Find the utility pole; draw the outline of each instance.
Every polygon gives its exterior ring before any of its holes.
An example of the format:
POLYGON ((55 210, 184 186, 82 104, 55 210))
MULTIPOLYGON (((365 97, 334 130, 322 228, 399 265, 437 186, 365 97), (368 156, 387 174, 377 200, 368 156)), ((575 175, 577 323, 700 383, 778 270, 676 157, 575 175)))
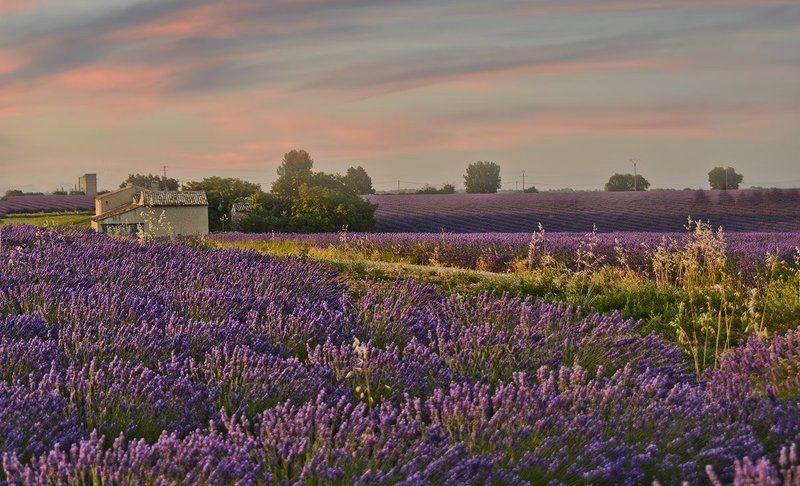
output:
POLYGON ((162 166, 164 180, 165 179, 167 178, 167 166, 165 165, 162 166))
POLYGON ((525 189, 525 172, 526 171, 522 170, 522 190, 524 193, 525 189))
POLYGON ((515 180, 515 191, 519 192, 519 180, 515 180))
POLYGON ((400 192, 400 180, 397 180, 397 193, 399 196, 400 192))
POLYGON ((637 167, 639 160, 638 158, 632 158, 630 160, 633 165, 634 169, 634 187, 635 191, 638 191, 638 176, 637 167))

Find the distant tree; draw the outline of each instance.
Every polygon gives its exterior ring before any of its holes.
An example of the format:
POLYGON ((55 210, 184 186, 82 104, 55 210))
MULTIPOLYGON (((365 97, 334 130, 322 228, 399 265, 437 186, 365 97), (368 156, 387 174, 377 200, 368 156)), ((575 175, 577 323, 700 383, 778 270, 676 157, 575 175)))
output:
POLYGON ((527 188, 525 188, 523 192, 528 193, 537 193, 539 192, 537 188, 533 186, 527 188))
POLYGON ((346 174, 340 177, 346 185, 352 189, 355 193, 361 195, 372 194, 376 193, 372 185, 372 180, 363 167, 359 166, 357 167, 352 167, 348 168, 346 174))
POLYGON ((424 186, 415 193, 419 194, 438 194, 439 190, 434 186, 429 184, 427 184, 424 186))
POLYGON ((339 191, 325 187, 303 184, 298 191, 298 197, 293 199, 289 226, 292 231, 303 232, 329 232, 338 231, 346 228, 351 231, 371 231, 374 227, 374 216, 375 206, 365 201, 360 197, 352 193, 339 191))
POLYGON ((51 193, 54 195, 68 195, 68 192, 62 188, 55 190, 51 193))
POLYGON ((246 198, 261 191, 260 185, 233 178, 210 177, 199 181, 188 182, 183 186, 183 190, 190 191, 204 191, 209 203, 209 230, 214 231, 220 231, 227 222, 233 202, 246 198))
POLYGON ((726 190, 729 189, 738 189, 743 179, 743 175, 739 174, 731 167, 716 167, 708 173, 708 179, 712 189, 726 190))
POLYGON ((289 216, 290 206, 286 201, 271 194, 260 191, 243 200, 250 205, 250 215, 239 222, 236 230, 248 233, 259 233, 275 231, 284 231, 288 230, 289 224, 289 216))
POLYGON ((24 195, 24 192, 20 190, 16 189, 10 189, 12 190, 7 190, 2 198, 2 200, 8 199, 8 198, 16 196, 20 196, 24 195))
POLYGON ((416 194, 451 194, 455 193, 455 186, 452 184, 445 184, 440 188, 437 189, 436 187, 429 184, 426 184, 423 188, 417 191, 416 194))
POLYGON ((84 191, 76 190, 70 190, 69 193, 69 195, 85 195, 85 193, 84 191))
POLYGON ((350 168, 344 176, 313 171, 313 159, 305 150, 292 150, 284 155, 282 163, 277 169, 278 179, 273 183, 270 194, 258 190, 232 199, 225 209, 229 210, 233 201, 241 202, 245 201, 249 204, 250 212, 246 218, 237 218, 237 229, 248 232, 287 231, 308 233, 338 231, 345 227, 354 231, 368 231, 373 229, 375 207, 360 197, 360 193, 372 193, 371 180, 362 167, 350 168))
POLYGON ((314 161, 306 150, 293 150, 285 154, 281 164, 277 170, 278 178, 272 185, 271 191, 275 196, 286 199, 291 199, 298 196, 300 186, 309 182, 313 174, 312 170, 314 161))
POLYGON ((632 174, 622 174, 616 173, 610 177, 609 181, 605 184, 605 190, 610 192, 629 191, 645 191, 650 187, 650 183, 641 175, 636 175, 636 177, 632 174))
POLYGON ((493 162, 483 161, 479 161, 468 165, 464 178, 467 193, 496 193, 501 186, 500 166, 493 162))
POLYGON ((152 188, 154 184, 158 184, 159 190, 177 191, 179 187, 179 183, 176 179, 152 174, 142 175, 144 174, 130 174, 127 179, 120 184, 120 188, 126 187, 128 185, 133 185, 148 189, 152 188))
POLYGON ((353 195, 358 195, 354 188, 347 183, 340 175, 334 175, 322 172, 312 172, 305 183, 303 183, 311 187, 323 187, 332 190, 353 195))

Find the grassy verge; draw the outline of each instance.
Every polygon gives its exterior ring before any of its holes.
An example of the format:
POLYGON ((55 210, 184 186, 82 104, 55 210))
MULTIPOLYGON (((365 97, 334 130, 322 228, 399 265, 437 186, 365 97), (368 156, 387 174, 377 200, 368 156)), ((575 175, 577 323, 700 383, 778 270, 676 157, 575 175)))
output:
POLYGON ((47 213, 12 214, 0 217, 0 226, 14 224, 28 224, 38 226, 58 227, 63 226, 74 226, 82 228, 86 228, 90 227, 91 217, 95 214, 92 212, 51 212, 47 213))

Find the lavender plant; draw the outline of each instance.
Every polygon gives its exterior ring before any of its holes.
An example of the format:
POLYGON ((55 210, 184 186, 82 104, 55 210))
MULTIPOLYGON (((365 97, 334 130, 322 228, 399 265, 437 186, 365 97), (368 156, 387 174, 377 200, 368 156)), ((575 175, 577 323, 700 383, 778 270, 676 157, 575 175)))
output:
POLYGON ((796 478, 796 458, 782 446, 800 440, 797 331, 776 335, 755 334, 742 346, 732 345, 720 356, 718 370, 702 374, 692 373, 693 361, 680 347, 631 318, 505 294, 444 295, 428 284, 366 282, 367 291, 355 292, 340 275, 313 261, 275 258, 251 251, 219 250, 156 240, 137 242, 81 232, 20 226, 4 229, 0 261, 0 433, 1 480, 10 484, 268 483, 347 484, 573 484, 719 481, 796 478))

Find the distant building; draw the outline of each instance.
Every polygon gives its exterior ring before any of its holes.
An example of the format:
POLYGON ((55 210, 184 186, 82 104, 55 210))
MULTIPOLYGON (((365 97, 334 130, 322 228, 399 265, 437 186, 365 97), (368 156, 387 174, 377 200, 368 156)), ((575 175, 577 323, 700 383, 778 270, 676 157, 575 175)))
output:
POLYGON ((249 202, 237 202, 232 205, 231 210, 231 228, 234 230, 242 230, 241 226, 242 222, 250 216, 251 212, 251 207, 249 202))
POLYGON ((79 178, 79 190, 88 196, 96 196, 98 192, 97 187, 97 178, 96 174, 85 174, 79 178))
POLYGON ((95 215, 92 219, 92 226, 97 232, 128 235, 136 235, 141 229, 154 236, 187 235, 204 235, 209 233, 208 216, 208 203, 205 193, 201 191, 163 191, 147 189, 136 186, 129 186, 95 197, 95 215))

